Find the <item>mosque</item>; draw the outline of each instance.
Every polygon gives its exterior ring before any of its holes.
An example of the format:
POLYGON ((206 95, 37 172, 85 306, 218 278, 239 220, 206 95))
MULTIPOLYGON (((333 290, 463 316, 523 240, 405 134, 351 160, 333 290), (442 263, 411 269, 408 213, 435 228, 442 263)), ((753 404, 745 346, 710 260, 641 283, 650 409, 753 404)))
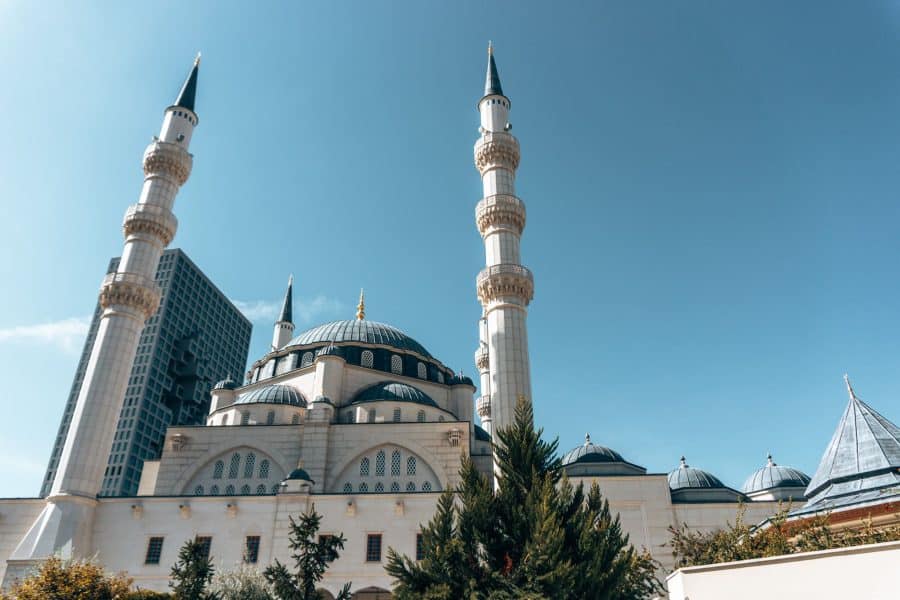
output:
MULTIPOLYGON (((160 294, 153 280, 161 254, 173 237, 178 223, 172 211, 177 192, 189 177, 193 159, 188 147, 199 121, 195 107, 199 59, 195 63, 175 103, 165 110, 161 131, 144 152, 144 180, 138 203, 127 210, 123 225, 125 242, 119 269, 105 278, 100 293, 102 319, 51 490, 46 499, 0 499, 0 576, 6 586, 49 556, 96 557, 111 571, 126 571, 143 588, 167 590, 169 570, 183 541, 194 537, 203 543, 221 570, 243 562, 265 566, 276 558, 289 563, 288 518, 314 506, 323 517, 321 534, 344 533, 345 550, 328 571, 322 586, 327 598, 350 580, 355 599, 386 598, 392 585, 383 568, 388 546, 413 557, 420 553, 420 527, 432 517, 439 493, 457 485, 462 457, 469 456, 483 473, 492 477, 492 431, 510 424, 517 400, 531 398, 526 316, 535 289, 531 272, 521 264, 520 243, 526 220, 525 206, 514 189, 521 148, 509 125, 510 99, 503 93, 493 52, 489 47, 485 91, 478 103, 481 133, 474 146, 474 163, 482 178, 484 195, 475 208, 475 221, 485 245, 486 266, 476 277, 476 292, 483 309, 475 355, 479 384, 456 372, 395 326, 367 320, 362 294, 354 318, 322 324, 295 335, 290 281, 269 351, 253 363, 242 381, 223 380, 215 385, 205 426, 169 427, 159 459, 145 462, 137 496, 98 497, 141 328, 158 307, 160 294)), ((699 530, 724 526, 744 503, 748 522, 764 521, 788 498, 797 506, 797 518, 826 508, 858 518, 867 507, 893 519, 886 507, 895 499, 900 459, 900 430, 856 397, 849 385, 850 403, 814 477, 768 459, 738 491, 683 459, 670 473, 653 473, 588 437, 563 456, 563 468, 573 482, 598 482, 635 546, 647 548, 667 569, 672 567, 668 527, 684 523, 699 530)))

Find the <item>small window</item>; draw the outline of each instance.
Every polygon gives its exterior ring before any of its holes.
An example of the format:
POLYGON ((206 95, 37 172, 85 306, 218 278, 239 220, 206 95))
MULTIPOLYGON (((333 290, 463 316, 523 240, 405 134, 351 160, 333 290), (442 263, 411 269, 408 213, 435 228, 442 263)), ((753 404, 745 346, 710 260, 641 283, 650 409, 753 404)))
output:
POLYGON ((430 482, 427 481, 422 484, 422 491, 425 492, 431 492, 432 490, 432 486, 430 482))
POLYGON ((268 479, 270 470, 270 464, 268 459, 263 459, 260 464, 259 471, 259 479, 268 479))
POLYGON ((201 485, 197 485, 194 490, 194 495, 197 496, 202 496, 204 493, 204 487, 201 485))
POLYGON ((277 494, 279 491, 280 484, 277 483, 273 485, 271 491, 272 494, 277 494))
POLYGON ((417 376, 421 379, 427 379, 427 370, 425 364, 421 362, 418 362, 417 369, 417 376))
POLYGON ((246 457, 243 476, 246 478, 252 478, 254 473, 255 465, 255 454, 251 451, 246 457))
POLYGON ((240 424, 243 425, 249 425, 250 415, 249 411, 243 411, 241 414, 241 419, 240 424))
POLYGON ((222 479, 224 472, 224 462, 221 460, 217 460, 214 467, 213 478, 216 479, 222 479))
POLYGON ((400 486, 398 482, 392 482, 390 489, 391 492, 395 492, 396 493, 400 491, 400 486))
POLYGON ((407 476, 416 476, 416 457, 409 457, 407 461, 407 476))
POLYGON ((360 462, 360 477, 368 477, 370 473, 370 461, 368 457, 363 457, 360 462))
POLYGON ((401 456, 399 450, 395 450, 392 452, 391 465, 391 476, 400 476, 401 460, 401 456))
POLYGON ((361 355, 361 366, 368 368, 373 368, 374 364, 374 357, 373 352, 368 350, 364 350, 361 355))
POLYGON ((364 482, 359 485, 359 492, 362 493, 368 493, 368 487, 367 483, 364 482))
POLYGON ((416 533, 416 560, 418 561, 423 560, 425 556, 424 549, 424 537, 422 533, 416 533))
POLYGON ((251 493, 251 489, 249 485, 246 484, 241 487, 241 494, 244 495, 250 495, 251 493))
POLYGON ((443 415, 439 415, 438 420, 439 422, 443 422, 445 421, 445 417, 443 415))
POLYGON ((275 412, 276 411, 272 410, 267 412, 266 424, 269 425, 273 425, 275 421, 275 412))
POLYGON ((200 545, 202 552, 202 556, 206 558, 210 556, 211 545, 212 537, 206 536, 198 536, 195 538, 195 542, 200 545))
POLYGON ((408 482, 406 486, 406 492, 414 492, 416 491, 416 487, 414 482, 408 482))
POLYGON ((235 486, 230 484, 226 486, 225 490, 225 494, 228 495, 235 495, 235 486))
POLYGON ((292 422, 291 420, 292 425, 296 425, 300 423, 300 413, 296 413, 292 415, 292 422))
POLYGON ((244 557, 244 562, 250 564, 256 564, 258 560, 260 541, 260 536, 247 536, 245 539, 244 557))
POLYGON ((343 492, 346 493, 352 493, 352 484, 348 482, 344 484, 343 488, 343 492))
POLYGON ((382 534, 370 534, 367 536, 366 555, 366 562, 381 562, 382 538, 382 534))
POLYGON ((399 408, 394 408, 393 413, 393 421, 396 422, 400 422, 401 420, 402 413, 401 408, 397 407, 399 408))
POLYGON ((438 371, 437 375, 437 379, 440 384, 443 384, 444 382, 444 377, 442 372, 438 371))
POLYGON ((385 472, 386 455, 384 451, 380 450, 376 456, 376 476, 384 476, 385 472))
POLYGON ((162 537, 149 537, 145 559, 145 564, 159 564, 160 562, 161 554, 164 538, 162 537))
POLYGON ((256 494, 259 495, 265 495, 266 493, 266 489, 265 485, 261 484, 257 486, 256 490, 256 494))
POLYGON ((391 372, 395 374, 402 374, 403 370, 401 357, 397 355, 392 355, 391 360, 391 372))
POLYGON ((240 454, 234 453, 231 458, 229 468, 229 473, 228 475, 229 479, 234 479, 238 477, 239 468, 240 464, 240 454))
POLYGON ((374 423, 376 418, 376 410, 371 408, 368 412, 368 422, 370 423, 374 423))
POLYGON ((377 482, 374 488, 374 492, 379 493, 385 492, 384 491, 384 486, 382 482, 377 482))
POLYGON ((210 489, 210 495, 216 496, 220 494, 220 489, 218 485, 213 485, 210 489))
POLYGON ((417 421, 420 422, 425 422, 426 418, 426 414, 424 410, 420 410, 417 414, 417 421))
POLYGON ((305 367, 311 365, 313 361, 313 352, 306 352, 302 355, 301 362, 301 367, 305 367))

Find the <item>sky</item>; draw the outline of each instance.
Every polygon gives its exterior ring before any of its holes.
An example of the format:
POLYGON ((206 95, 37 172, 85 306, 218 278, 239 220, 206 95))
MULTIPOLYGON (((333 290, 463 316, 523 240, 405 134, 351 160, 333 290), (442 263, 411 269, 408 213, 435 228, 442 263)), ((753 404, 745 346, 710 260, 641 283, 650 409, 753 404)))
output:
POLYGON ((657 474, 675 468, 681 455, 736 488, 772 452, 776 461, 813 473, 848 401, 841 377, 848 372, 860 397, 895 422, 900 421, 900 278, 896 275, 900 245, 900 2, 665 1, 517 2, 54 3, 0 0, 0 219, 4 225, 0 256, 0 498, 37 495, 106 265, 122 248, 121 217, 140 194, 142 153, 201 50, 193 174, 175 201, 179 227, 175 242, 254 322, 250 361, 265 353, 287 277, 294 274, 297 331, 332 319, 353 318, 358 291, 365 287, 368 318, 395 325, 419 341, 446 365, 473 377, 479 315, 473 278, 484 265, 483 245, 473 220, 482 185, 472 160, 488 43, 491 39, 522 155, 516 190, 529 209, 521 255, 536 278, 528 328, 536 421, 566 451, 586 435, 657 474))

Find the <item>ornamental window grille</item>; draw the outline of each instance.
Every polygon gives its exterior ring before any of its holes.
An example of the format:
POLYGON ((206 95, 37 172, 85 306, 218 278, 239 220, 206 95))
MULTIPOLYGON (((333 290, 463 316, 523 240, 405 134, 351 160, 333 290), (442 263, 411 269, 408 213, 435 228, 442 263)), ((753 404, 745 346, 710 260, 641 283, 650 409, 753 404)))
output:
POLYGON ((257 486, 256 493, 258 495, 265 495, 266 493, 266 486, 262 484, 261 484, 257 486))
POLYGON ((220 489, 218 485, 213 485, 210 489, 210 495, 219 495, 220 493, 220 489))
POLYGON ((213 475, 213 479, 222 479, 224 472, 224 462, 221 460, 219 460, 215 463, 213 475))
POLYGON ((296 425, 300 423, 300 413, 296 413, 292 415, 292 422, 291 420, 292 425, 296 425))
POLYGON ((438 420, 439 422, 443 422, 445 421, 445 417, 443 415, 439 415, 438 420))
POLYGON ((390 491, 395 493, 400 491, 400 487, 399 483, 395 481, 391 483, 390 491))
POLYGON ((415 457, 408 457, 407 462, 407 476, 416 476, 416 461, 415 457))
POLYGON ((397 407, 399 408, 394 408, 393 413, 393 421, 395 422, 399 422, 401 421, 402 411, 401 413, 401 408, 397 407))
POLYGON ((370 473, 370 461, 368 457, 363 457, 360 462, 360 477, 368 477, 370 473))
POLYGON ((361 355, 361 366, 368 368, 374 368, 374 355, 372 351, 368 350, 364 350, 361 355))
POLYGON ((427 481, 422 484, 422 491, 425 492, 431 492, 432 490, 432 486, 430 482, 427 481))
POLYGON ((427 377, 427 370, 425 364, 421 362, 418 362, 417 369, 417 376, 421 379, 426 379, 427 377))
POLYGON ((403 369, 402 366, 402 360, 400 356, 396 355, 392 355, 391 360, 391 372, 395 374, 402 374, 403 369))
POLYGON ((232 455, 230 461, 228 477, 230 479, 234 479, 238 477, 239 468, 240 462, 240 455, 236 453, 232 455))
POLYGON ((228 495, 234 495, 235 493, 235 489, 234 485, 228 484, 225 489, 225 494, 228 495))
POLYGON ((270 410, 267 414, 266 423, 268 425, 273 425, 275 420, 275 412, 274 410, 270 410))
POLYGON ((259 479, 268 479, 270 470, 270 464, 268 459, 264 459, 260 462, 259 471, 259 479))
POLYGON ((243 425, 249 425, 250 415, 249 411, 243 411, 241 414, 241 419, 240 424, 243 425))
POLYGON ((422 533, 416 533, 416 560, 419 561, 425 559, 424 541, 424 537, 422 533))
POLYGON ((246 455, 244 470, 244 478, 252 478, 253 476, 255 465, 255 455, 252 451, 246 455))
POLYGON ((240 493, 243 495, 248 495, 251 493, 251 489, 249 485, 246 484, 241 487, 240 493))
POLYGON ((384 450, 380 450, 376 456, 376 476, 384 476, 385 472, 385 465, 386 459, 384 450))
POLYGON ((417 421, 420 422, 425 422, 426 418, 426 414, 424 410, 419 410, 417 414, 417 421))
POLYGON ((196 536, 195 541, 200 547, 201 553, 204 558, 208 558, 210 553, 212 537, 206 536, 196 536))
POLYGON ((408 482, 406 486, 406 492, 415 492, 415 487, 416 487, 414 482, 408 482))
POLYGON ((352 493, 352 484, 348 482, 344 484, 343 488, 343 492, 346 493, 352 493))
POLYGON ((362 493, 368 493, 368 487, 367 483, 364 482, 359 485, 359 492, 362 493))
POLYGON ((245 539, 245 546, 243 559, 245 563, 252 564, 257 563, 260 543, 260 536, 247 536, 245 539))
POLYGON ((159 564, 160 562, 161 552, 164 539, 163 537, 150 537, 148 543, 145 559, 145 564, 159 564))
POLYGON ((271 491, 272 494, 276 494, 278 493, 280 484, 277 483, 273 485, 271 491))
POLYGON ((202 496, 204 493, 204 487, 201 485, 197 485, 194 490, 194 495, 198 496, 202 496))
POLYGON ((305 367, 311 365, 313 361, 313 352, 306 352, 302 355, 301 362, 301 367, 305 367))
POLYGON ((366 562, 381 562, 382 546, 382 534, 370 534, 367 536, 366 555, 366 562))
POLYGON ((401 460, 401 456, 399 450, 395 450, 392 452, 391 463, 391 476, 400 476, 401 460))
POLYGON ((379 493, 384 492, 384 486, 382 482, 377 482, 374 488, 374 492, 379 493))

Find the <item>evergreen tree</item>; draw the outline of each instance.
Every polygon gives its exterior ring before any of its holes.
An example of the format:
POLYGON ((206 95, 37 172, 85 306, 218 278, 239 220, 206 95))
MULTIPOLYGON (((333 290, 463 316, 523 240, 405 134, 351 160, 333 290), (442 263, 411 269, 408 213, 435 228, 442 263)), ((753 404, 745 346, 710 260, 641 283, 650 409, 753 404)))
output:
POLYGON ((422 531, 424 558, 418 562, 389 549, 386 570, 395 580, 394 595, 399 599, 453 600, 458 599, 548 599, 635 600, 652 597, 663 589, 655 574, 658 565, 645 553, 636 553, 595 484, 586 495, 581 485, 573 487, 564 476, 556 454, 557 442, 544 442, 541 430, 534 430, 532 406, 524 401, 518 404, 513 425, 496 433, 495 452, 500 481, 496 491, 468 458, 464 458, 459 489, 442 494, 434 517, 422 531))
POLYGON ((171 570, 171 577, 173 581, 169 584, 173 591, 174 597, 179 600, 218 600, 218 594, 205 591, 214 575, 215 570, 207 551, 204 545, 195 540, 188 540, 180 548, 177 561, 171 570))
MULTIPOLYGON (((307 513, 300 515, 299 522, 290 517, 290 527, 289 542, 295 564, 296 573, 291 573, 286 566, 275 558, 275 564, 267 567, 263 574, 272 587, 278 600, 319 600, 320 596, 316 590, 316 586, 323 577, 328 565, 339 557, 339 550, 343 550, 345 539, 342 534, 325 536, 315 539, 321 523, 321 515, 317 514, 314 507, 307 513)), ((334 599, 336 600, 350 600, 349 581, 334 599)))

